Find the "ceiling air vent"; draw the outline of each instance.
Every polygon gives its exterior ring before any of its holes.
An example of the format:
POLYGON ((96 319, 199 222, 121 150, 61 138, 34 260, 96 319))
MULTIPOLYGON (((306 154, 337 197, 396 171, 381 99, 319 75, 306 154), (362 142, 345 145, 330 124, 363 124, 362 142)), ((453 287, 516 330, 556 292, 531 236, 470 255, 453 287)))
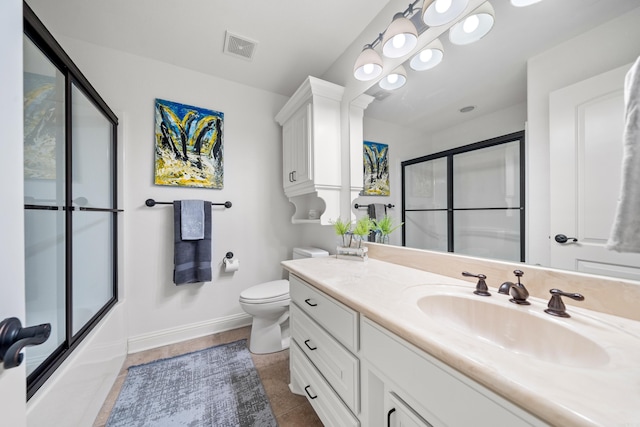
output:
POLYGON ((242 58, 246 60, 252 60, 254 54, 257 46, 257 42, 253 41, 241 36, 226 31, 224 50, 224 53, 234 56, 242 58))

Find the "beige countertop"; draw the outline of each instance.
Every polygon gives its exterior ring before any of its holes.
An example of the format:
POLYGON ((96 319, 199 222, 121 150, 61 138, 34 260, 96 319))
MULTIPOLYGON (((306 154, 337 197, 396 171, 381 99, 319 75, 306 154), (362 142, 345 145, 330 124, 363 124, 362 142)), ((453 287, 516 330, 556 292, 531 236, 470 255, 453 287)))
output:
MULTIPOLYGON (((640 426, 640 322, 567 305, 567 310, 574 316, 567 319, 548 316, 558 327, 575 330, 587 335, 605 349, 608 359, 594 367, 565 360, 560 363, 517 353, 452 329, 444 322, 434 322, 419 309, 416 300, 437 285, 446 285, 450 288, 473 295, 474 285, 461 279, 431 273, 374 259, 365 262, 339 259, 331 257, 285 261, 281 264, 289 271, 472 379, 550 424, 560 426, 640 426)), ((506 295, 499 295, 496 288, 490 287, 492 304, 514 306, 506 295)), ((547 304, 546 300, 530 298, 532 305, 522 309, 542 312, 547 304)), ((522 340, 535 339, 537 331, 532 329, 518 338, 522 340)))

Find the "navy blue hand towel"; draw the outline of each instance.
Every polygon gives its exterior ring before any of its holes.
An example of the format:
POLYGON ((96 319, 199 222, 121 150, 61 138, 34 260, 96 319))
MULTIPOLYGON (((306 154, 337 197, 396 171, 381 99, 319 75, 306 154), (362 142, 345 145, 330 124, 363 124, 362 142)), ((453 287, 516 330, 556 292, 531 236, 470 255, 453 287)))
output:
POLYGON ((190 283, 205 282, 212 280, 211 257, 212 250, 211 215, 211 203, 204 201, 204 238, 200 240, 183 240, 181 234, 181 201, 173 201, 174 211, 174 283, 178 285, 190 283))

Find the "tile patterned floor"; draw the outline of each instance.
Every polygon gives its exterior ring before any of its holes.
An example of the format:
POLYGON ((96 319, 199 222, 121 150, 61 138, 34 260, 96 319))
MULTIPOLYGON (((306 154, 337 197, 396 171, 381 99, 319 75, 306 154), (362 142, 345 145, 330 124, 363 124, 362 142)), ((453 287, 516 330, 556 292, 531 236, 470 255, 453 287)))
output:
MULTIPOLYGON (((279 427, 321 427, 322 424, 305 397, 291 393, 288 386, 289 382, 289 350, 280 352, 262 355, 251 354, 261 379, 279 427)), ((249 337, 251 327, 245 327, 154 349, 128 355, 119 374, 94 423, 93 427, 104 427, 123 384, 129 367, 159 359, 171 357, 221 344, 230 342, 249 337)))

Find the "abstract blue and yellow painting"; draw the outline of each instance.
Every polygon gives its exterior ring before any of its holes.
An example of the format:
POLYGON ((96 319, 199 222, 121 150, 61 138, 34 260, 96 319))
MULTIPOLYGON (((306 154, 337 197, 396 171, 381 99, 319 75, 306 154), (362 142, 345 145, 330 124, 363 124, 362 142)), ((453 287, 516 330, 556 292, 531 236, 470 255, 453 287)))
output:
POLYGON ((222 189, 224 176, 223 167, 223 149, 224 113, 164 100, 156 99, 155 112, 155 184, 159 185, 180 186, 222 189))
POLYGON ((388 150, 388 145, 369 141, 364 141, 363 145, 364 151, 364 187, 362 195, 373 196, 390 196, 389 177, 388 150))

